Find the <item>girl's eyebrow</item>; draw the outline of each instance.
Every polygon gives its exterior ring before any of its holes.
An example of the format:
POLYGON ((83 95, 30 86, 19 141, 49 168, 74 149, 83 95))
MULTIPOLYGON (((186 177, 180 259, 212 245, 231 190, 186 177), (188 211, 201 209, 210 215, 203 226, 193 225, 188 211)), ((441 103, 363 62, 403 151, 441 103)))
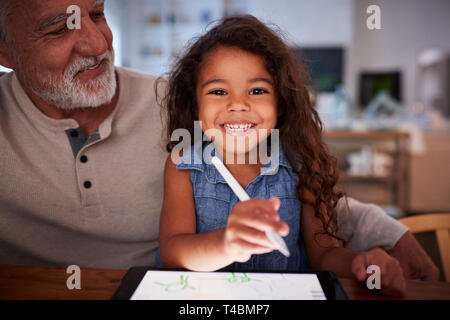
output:
MULTIPOLYGON (((265 82, 272 86, 273 86, 273 81, 270 80, 270 79, 262 77, 257 77, 259 78, 255 78, 251 79, 248 81, 249 83, 260 82, 260 81, 265 82)), ((224 83, 228 82, 227 80, 223 79, 211 79, 204 82, 201 87, 202 89, 208 85, 212 83, 224 83)))
POLYGON ((212 83, 218 83, 227 82, 226 80, 222 79, 211 79, 206 81, 202 84, 201 89, 202 87, 202 89, 208 85, 212 83))
POLYGON ((272 86, 273 86, 273 81, 270 80, 270 79, 262 77, 258 77, 260 78, 254 78, 249 81, 251 83, 258 82, 263 81, 261 82, 266 82, 272 86))

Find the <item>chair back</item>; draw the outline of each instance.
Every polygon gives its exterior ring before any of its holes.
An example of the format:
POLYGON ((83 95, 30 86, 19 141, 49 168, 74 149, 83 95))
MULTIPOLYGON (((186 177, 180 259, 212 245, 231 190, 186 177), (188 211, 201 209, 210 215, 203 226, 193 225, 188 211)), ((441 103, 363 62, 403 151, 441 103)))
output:
POLYGON ((434 231, 435 232, 438 244, 443 268, 446 281, 450 283, 450 213, 443 213, 441 214, 426 214, 415 216, 402 218, 398 220, 408 227, 412 233, 417 233, 434 231))

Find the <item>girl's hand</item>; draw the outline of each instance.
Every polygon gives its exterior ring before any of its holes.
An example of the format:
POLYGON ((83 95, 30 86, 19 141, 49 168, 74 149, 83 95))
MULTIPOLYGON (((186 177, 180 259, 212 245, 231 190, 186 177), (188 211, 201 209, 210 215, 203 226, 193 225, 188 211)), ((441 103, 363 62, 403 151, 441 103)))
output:
POLYGON ((400 263, 394 258, 389 255, 383 250, 378 247, 367 252, 362 253, 354 258, 352 262, 352 272, 359 282, 367 281, 365 280, 371 275, 366 273, 367 267, 374 264, 380 268, 380 273, 381 292, 383 295, 396 296, 404 296, 406 289, 406 283, 400 263))
POLYGON ((271 229, 282 236, 286 236, 289 232, 288 224, 281 222, 277 211, 280 205, 280 200, 274 196, 268 200, 254 198, 247 201, 237 203, 233 208, 228 219, 227 225, 224 232, 223 241, 224 250, 227 256, 238 262, 247 262, 253 254, 261 254, 271 252, 275 248, 264 232, 271 229))

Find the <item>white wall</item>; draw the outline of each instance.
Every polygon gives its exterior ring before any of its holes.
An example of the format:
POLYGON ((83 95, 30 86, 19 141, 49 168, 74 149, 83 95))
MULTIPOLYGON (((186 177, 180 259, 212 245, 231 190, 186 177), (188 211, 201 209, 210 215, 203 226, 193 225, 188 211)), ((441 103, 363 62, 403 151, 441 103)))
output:
POLYGON ((357 97, 358 73, 362 71, 375 71, 391 69, 400 69, 403 74, 403 86, 402 93, 405 106, 410 112, 418 97, 416 88, 417 82, 417 69, 416 64, 419 53, 424 49, 434 47, 450 50, 450 1, 446 0, 356 0, 355 5, 355 17, 353 25, 354 33, 354 38, 348 54, 348 64, 346 69, 347 89, 353 97, 357 97), (381 12, 381 30, 369 30, 366 26, 367 15, 366 10, 370 4, 376 4, 380 6, 381 12))
POLYGON ((272 0, 246 0, 249 13, 261 19, 265 22, 271 22, 276 24, 283 30, 288 32, 295 44, 302 46, 329 46, 338 45, 342 46, 349 45, 352 40, 352 29, 354 0, 313 0, 280 0, 276 1, 272 0))
MULTIPOLYGON (((305 46, 340 46, 345 47, 350 45, 352 40, 352 31, 354 0, 275 0, 191 0, 187 3, 182 0, 133 0, 129 1, 121 0, 107 0, 107 18, 113 28, 116 22, 120 25, 119 30, 113 30, 116 39, 115 43, 116 53, 121 55, 116 61, 140 70, 155 73, 158 68, 154 69, 142 63, 141 48, 142 44, 157 46, 159 41, 168 42, 170 34, 151 34, 142 32, 143 22, 150 9, 161 10, 164 19, 168 12, 159 7, 173 5, 180 6, 180 2, 196 15, 208 4, 222 12, 224 7, 233 7, 242 13, 249 13, 268 23, 275 23, 285 32, 292 45, 305 46), (120 40, 120 47, 116 40, 120 40)), ((193 25, 194 29, 185 31, 189 38, 204 31, 204 25, 193 25)), ((222 15, 214 14, 214 19, 218 19, 222 15)))
POLYGON ((126 23, 124 13, 127 9, 127 3, 122 0, 110 0, 105 2, 105 14, 110 28, 113 34, 113 45, 115 53, 115 65, 122 66, 123 64, 123 48, 125 44, 123 40, 123 27, 126 23))

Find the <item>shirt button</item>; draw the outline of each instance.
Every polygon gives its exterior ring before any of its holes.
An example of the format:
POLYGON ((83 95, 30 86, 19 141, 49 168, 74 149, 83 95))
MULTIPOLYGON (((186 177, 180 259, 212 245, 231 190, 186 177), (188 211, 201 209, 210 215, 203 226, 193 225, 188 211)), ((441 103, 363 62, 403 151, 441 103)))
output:
POLYGON ((85 181, 84 183, 84 187, 87 189, 91 188, 92 184, 90 181, 85 181))
POLYGON ((86 163, 88 161, 88 157, 86 155, 82 155, 80 158, 80 160, 82 163, 86 163))
POLYGON ((71 131, 70 135, 72 136, 70 137, 77 138, 79 134, 78 135, 78 131, 74 130, 72 131, 71 131))

